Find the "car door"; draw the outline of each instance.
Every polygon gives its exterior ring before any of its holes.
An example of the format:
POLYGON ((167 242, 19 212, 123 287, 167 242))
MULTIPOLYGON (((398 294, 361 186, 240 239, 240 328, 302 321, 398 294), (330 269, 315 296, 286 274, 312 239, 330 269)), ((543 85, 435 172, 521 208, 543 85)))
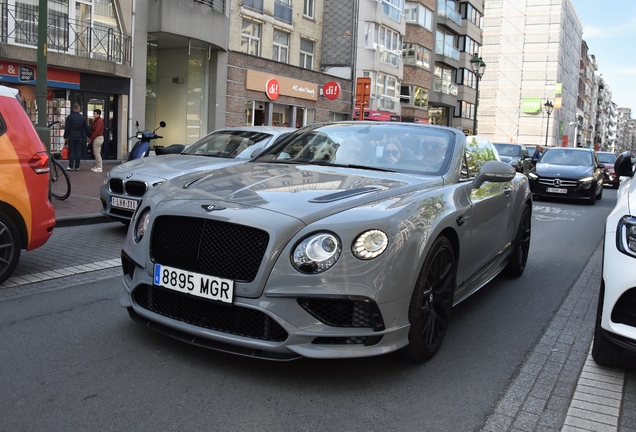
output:
POLYGON ((464 256, 465 262, 463 276, 467 279, 472 277, 494 259, 508 241, 508 226, 511 208, 512 188, 512 182, 486 182, 478 189, 472 188, 472 180, 487 160, 498 160, 493 145, 488 140, 481 138, 467 143, 464 169, 467 176, 466 181, 470 187, 469 194, 472 210, 471 220, 468 225, 471 232, 469 246, 464 256))

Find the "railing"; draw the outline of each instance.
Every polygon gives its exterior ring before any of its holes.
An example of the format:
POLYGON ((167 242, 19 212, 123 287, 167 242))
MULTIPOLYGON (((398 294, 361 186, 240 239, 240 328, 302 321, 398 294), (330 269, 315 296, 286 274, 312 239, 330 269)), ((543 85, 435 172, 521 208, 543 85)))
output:
POLYGON ((459 50, 452 45, 448 43, 441 41, 436 41, 435 50, 436 54, 439 54, 457 61, 460 59, 460 54, 459 50))
POLYGON ((274 15, 275 17, 287 22, 290 23, 292 22, 292 7, 287 4, 278 0, 276 0, 275 3, 274 15))
POLYGON ((461 26, 462 20, 461 14, 453 8, 449 6, 443 1, 438 1, 438 16, 446 17, 457 24, 457 25, 461 26))
POLYGON ((242 5, 247 8, 262 12, 263 12, 263 0, 242 0, 242 5))
MULTIPOLYGON (((226 1, 224 0, 193 0, 196 2, 209 6, 213 9, 223 14, 225 13, 225 5, 226 1)), ((261 4, 262 4, 262 0, 261 0, 261 4)), ((261 5, 261 9, 262 11, 262 7, 261 5)))
MULTIPOLYGON (((109 26, 96 23, 91 26, 81 20, 70 20, 67 13, 49 10, 47 16, 47 49, 79 56, 104 60, 124 64, 130 64, 132 38, 123 34, 109 26)), ((37 47, 38 41, 38 6, 32 5, 10 7, 3 3, 0 10, 1 16, 0 41, 4 43, 37 47)))

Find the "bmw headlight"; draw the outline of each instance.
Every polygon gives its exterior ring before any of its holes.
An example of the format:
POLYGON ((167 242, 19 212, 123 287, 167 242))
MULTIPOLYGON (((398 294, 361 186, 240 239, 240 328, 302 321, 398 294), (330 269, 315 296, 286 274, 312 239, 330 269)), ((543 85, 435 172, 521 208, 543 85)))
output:
POLYGON ((375 258, 384 252, 388 245, 388 238, 386 234, 379 230, 371 230, 363 233, 357 238, 352 247, 352 253, 358 258, 364 260, 369 260, 375 258))
POLYGON ((580 179, 579 182, 582 183, 591 183, 594 179, 593 177, 589 176, 590 177, 585 177, 580 179))
POLYGON ((134 226, 133 235, 133 240, 137 243, 139 243, 145 234, 148 227, 150 216, 151 210, 150 212, 150 207, 147 207, 141 211, 136 219, 136 222, 134 226))
POLYGON ((540 177, 534 173, 530 172, 529 174, 528 172, 528 177, 532 180, 536 180, 540 177))
POLYGON ((331 233, 324 232, 313 234, 302 240, 295 248, 292 255, 292 262, 295 268, 301 272, 311 274, 317 274, 325 271, 332 267, 340 257, 342 249, 341 243, 338 237, 331 233))
POLYGON ((636 257, 636 218, 632 216, 625 216, 619 220, 617 231, 617 248, 623 253, 632 257, 636 257))

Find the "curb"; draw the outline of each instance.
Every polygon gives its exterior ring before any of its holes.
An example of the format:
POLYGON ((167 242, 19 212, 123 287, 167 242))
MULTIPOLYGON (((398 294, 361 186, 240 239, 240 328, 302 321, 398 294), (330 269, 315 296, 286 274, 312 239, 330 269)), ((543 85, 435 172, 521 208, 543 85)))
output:
POLYGON ((102 223, 117 222, 111 218, 100 213, 95 214, 89 214, 73 216, 69 216, 61 217, 57 218, 54 228, 61 228, 102 223))

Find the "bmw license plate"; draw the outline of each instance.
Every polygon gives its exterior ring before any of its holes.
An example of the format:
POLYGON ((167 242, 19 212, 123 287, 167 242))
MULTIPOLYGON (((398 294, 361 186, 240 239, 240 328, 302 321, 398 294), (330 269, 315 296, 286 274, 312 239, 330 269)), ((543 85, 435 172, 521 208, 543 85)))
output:
POLYGON ((234 287, 234 281, 201 274, 170 267, 159 264, 154 264, 154 285, 161 286, 173 290, 212 300, 228 303, 232 303, 234 287))
POLYGON ((567 194, 567 189, 561 188, 546 188, 546 191, 552 193, 567 194))
POLYGON ((111 197, 110 199, 110 203, 112 207, 122 208, 124 209, 135 210, 137 207, 138 203, 136 200, 120 198, 116 197, 111 197))

